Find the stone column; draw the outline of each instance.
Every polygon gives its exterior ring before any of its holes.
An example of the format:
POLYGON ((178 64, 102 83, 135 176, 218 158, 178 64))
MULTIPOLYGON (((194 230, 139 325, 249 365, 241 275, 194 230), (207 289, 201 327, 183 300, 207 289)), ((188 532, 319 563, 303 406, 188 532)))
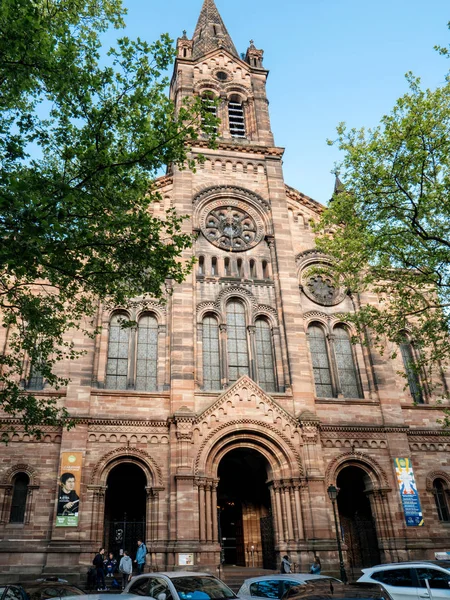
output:
POLYGON ((128 372, 128 376, 127 389, 135 389, 136 363, 136 355, 137 333, 137 327, 133 327, 130 329, 129 344, 129 349, 128 372))
POLYGON ((33 491, 40 488, 39 487, 38 485, 28 485, 27 490, 27 498, 24 523, 29 525, 32 512, 33 498, 33 491))
POLYGON ((224 389, 228 386, 228 364, 227 341, 227 325, 224 323, 219 325, 220 345, 221 352, 220 355, 221 382, 224 389))
POLYGON ((275 542, 277 545, 280 541, 280 535, 278 526, 277 515, 276 496, 273 484, 273 482, 269 484, 272 512, 272 517, 274 532, 275 542))
POLYGON ((95 485, 88 485, 88 489, 91 493, 91 504, 92 508, 91 517, 91 539, 97 547, 104 543, 103 542, 104 518, 104 505, 107 486, 95 485))
POLYGON ((213 534, 213 542, 217 543, 219 541, 218 526, 217 500, 217 489, 219 482, 218 480, 212 482, 212 487, 211 510, 212 512, 213 534))
POLYGON ((275 517, 277 521, 277 526, 279 537, 279 543, 282 544, 285 542, 284 528, 283 521, 283 514, 281 500, 281 493, 280 486, 279 482, 274 482, 275 507, 276 508, 275 513, 275 517))
POLYGON ((290 489, 291 489, 289 484, 286 484, 283 489, 284 503, 286 512, 287 532, 287 537, 288 541, 293 541, 294 539, 293 519, 292 514, 291 506, 290 489))
POLYGON ((206 501, 205 494, 205 483, 202 481, 197 481, 199 500, 199 537, 201 542, 206 542, 206 512, 205 505, 206 501))
POLYGON ((298 537, 303 540, 305 537, 304 527, 303 524, 302 507, 300 493, 302 486, 301 482, 294 482, 294 491, 295 511, 298 529, 298 537))
POLYGON ((12 497, 13 485, 11 484, 1 484, 0 489, 4 489, 3 496, 3 500, 1 506, 0 520, 0 524, 4 524, 8 522, 9 518, 10 506, 12 497))
POLYGON ((249 325, 247 328, 248 332, 249 344, 249 374, 250 378, 254 381, 258 381, 257 375, 256 352, 256 342, 255 338, 256 334, 256 327, 253 325, 249 325))
POLYGON ((211 501, 212 493, 211 495, 212 487, 212 482, 207 482, 206 487, 206 534, 207 542, 211 542, 213 533, 212 519, 211 508, 211 501))

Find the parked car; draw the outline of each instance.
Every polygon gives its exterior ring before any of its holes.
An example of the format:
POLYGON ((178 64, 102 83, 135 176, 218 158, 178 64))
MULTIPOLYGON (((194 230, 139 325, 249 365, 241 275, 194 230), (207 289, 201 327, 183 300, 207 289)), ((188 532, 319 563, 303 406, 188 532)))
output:
POLYGON ((99 593, 85 594, 83 598, 67 598, 64 600, 136 600, 136 596, 144 596, 159 600, 233 600, 237 598, 233 591, 217 578, 207 573, 183 572, 150 573, 135 577, 131 580, 122 593, 103 595, 99 593))
POLYGON ((362 582, 375 582, 380 584, 387 590, 394 600, 418 600, 422 599, 441 600, 450 600, 450 561, 418 561, 387 564, 363 569, 363 576, 357 581, 362 582))
POLYGON ((239 597, 280 599, 285 596, 288 591, 293 587, 322 580, 325 581, 331 581, 341 583, 339 579, 323 575, 315 575, 304 573, 270 575, 250 578, 245 580, 238 592, 239 597))
POLYGON ((51 578, 41 579, 27 583, 23 583, 0 585, 0 600, 42 600, 64 598, 69 597, 77 597, 84 595, 84 591, 76 586, 69 584, 65 579, 51 578))
POLYGON ((286 593, 281 600, 365 600, 369 599, 374 600, 392 600, 387 592, 381 585, 364 583, 346 584, 329 578, 329 579, 311 581, 291 588, 286 593))

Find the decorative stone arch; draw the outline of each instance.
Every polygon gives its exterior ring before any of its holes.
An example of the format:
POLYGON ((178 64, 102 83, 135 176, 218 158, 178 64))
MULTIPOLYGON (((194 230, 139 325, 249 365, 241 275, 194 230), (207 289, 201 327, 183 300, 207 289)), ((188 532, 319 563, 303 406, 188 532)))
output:
POLYGON ((201 96, 206 92, 210 92, 217 97, 220 97, 221 87, 218 83, 215 82, 210 79, 204 79, 197 82, 194 87, 194 94, 201 96))
POLYGON ((304 473, 300 455, 291 442, 276 426, 262 421, 246 419, 239 419, 222 424, 209 434, 203 442, 197 454, 194 467, 195 475, 216 478, 218 463, 215 457, 222 456, 234 448, 244 447, 246 443, 250 443, 263 449, 266 457, 273 457, 269 461, 275 478, 282 479, 294 479, 302 477, 304 473), (226 448, 223 454, 220 453, 226 448))
POLYGON ((105 486, 110 471, 116 466, 121 463, 134 463, 141 467, 146 475, 149 488, 163 488, 162 471, 160 467, 149 453, 138 448, 122 447, 111 451, 103 456, 93 468, 91 476, 90 485, 97 486, 105 486))
POLYGON ((434 489, 433 484, 436 479, 440 479, 444 481, 450 491, 450 473, 445 471, 440 470, 436 470, 431 472, 427 474, 426 479, 426 491, 433 493, 434 489))
POLYGON ((323 312, 319 311, 311 311, 304 314, 305 331, 307 331, 309 326, 314 322, 318 322, 325 327, 326 331, 329 332, 330 328, 330 316, 323 312))
POLYGON ((216 304, 212 302, 202 302, 197 307, 197 324, 201 325, 205 316, 212 315, 216 317, 218 321, 218 324, 220 324, 222 319, 220 311, 216 304))
POLYGON ((231 97, 236 95, 240 97, 242 103, 247 102, 251 96, 251 92, 247 87, 236 84, 230 83, 225 89, 225 95, 228 102, 231 98, 231 97))
POLYGON ((20 473, 25 473, 29 479, 27 487, 27 495, 24 516, 23 524, 27 526, 30 522, 34 504, 33 499, 33 491, 40 488, 39 481, 39 476, 37 470, 27 463, 17 463, 8 469, 3 476, 0 486, 0 495, 3 490, 3 497, 0 501, 0 524, 8 523, 10 516, 12 504, 14 484, 14 477, 20 473))
POLYGON ((35 486, 39 486, 39 478, 38 473, 36 469, 30 465, 26 463, 18 463, 9 468, 3 476, 2 485, 12 485, 14 477, 19 473, 25 473, 29 477, 30 483, 29 485, 35 486))
POLYGON ((331 485, 336 485, 337 478, 340 472, 345 468, 351 466, 357 467, 363 470, 371 480, 373 490, 382 490, 386 491, 391 489, 388 477, 385 471, 381 466, 376 459, 361 452, 348 452, 339 455, 330 462, 327 468, 325 478, 327 487, 331 485))
POLYGON ((235 298, 241 300, 246 308, 248 324, 252 323, 253 316, 257 305, 255 296, 248 290, 242 287, 237 286, 235 287, 229 287, 222 290, 219 294, 215 304, 223 319, 226 319, 226 306, 230 299, 235 298))
POLYGON ((278 327, 279 325, 278 316, 276 310, 272 307, 265 305, 259 305, 254 308, 253 314, 253 323, 255 323, 258 318, 263 318, 267 319, 271 326, 272 327, 278 327))

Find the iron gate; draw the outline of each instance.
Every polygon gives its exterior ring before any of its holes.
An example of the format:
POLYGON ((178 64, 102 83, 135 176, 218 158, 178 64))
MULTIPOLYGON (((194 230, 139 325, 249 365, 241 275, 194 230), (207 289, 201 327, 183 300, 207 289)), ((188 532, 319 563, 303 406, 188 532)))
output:
POLYGON ((277 562, 275 550, 275 542, 273 524, 273 518, 270 512, 269 516, 261 518, 260 521, 261 539, 263 559, 263 568, 273 570, 277 569, 277 562))
POLYGON ((348 549, 348 562, 351 570, 358 573, 361 568, 369 567, 381 563, 381 559, 379 549, 375 525, 372 518, 365 516, 361 516, 356 513, 352 518, 340 516, 341 524, 343 530, 345 543, 348 549))
POLYGON ((145 521, 105 521, 105 548, 107 552, 112 552, 117 559, 121 555, 121 551, 126 550, 129 552, 131 557, 134 557, 137 547, 137 543, 138 539, 145 541, 145 521))

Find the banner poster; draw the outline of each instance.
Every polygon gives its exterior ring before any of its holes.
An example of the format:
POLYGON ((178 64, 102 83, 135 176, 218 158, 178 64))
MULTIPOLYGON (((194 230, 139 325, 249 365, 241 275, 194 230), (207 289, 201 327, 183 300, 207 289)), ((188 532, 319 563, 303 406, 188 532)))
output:
POLYGON ((419 526, 423 526, 424 522, 418 493, 414 475, 410 459, 406 458, 396 458, 394 461, 398 484, 402 502, 406 525, 414 527, 419 526))
POLYGON ((58 497, 56 523, 56 527, 78 527, 79 515, 80 490, 82 467, 82 462, 83 452, 63 452, 61 455, 61 461, 59 474, 58 497))

